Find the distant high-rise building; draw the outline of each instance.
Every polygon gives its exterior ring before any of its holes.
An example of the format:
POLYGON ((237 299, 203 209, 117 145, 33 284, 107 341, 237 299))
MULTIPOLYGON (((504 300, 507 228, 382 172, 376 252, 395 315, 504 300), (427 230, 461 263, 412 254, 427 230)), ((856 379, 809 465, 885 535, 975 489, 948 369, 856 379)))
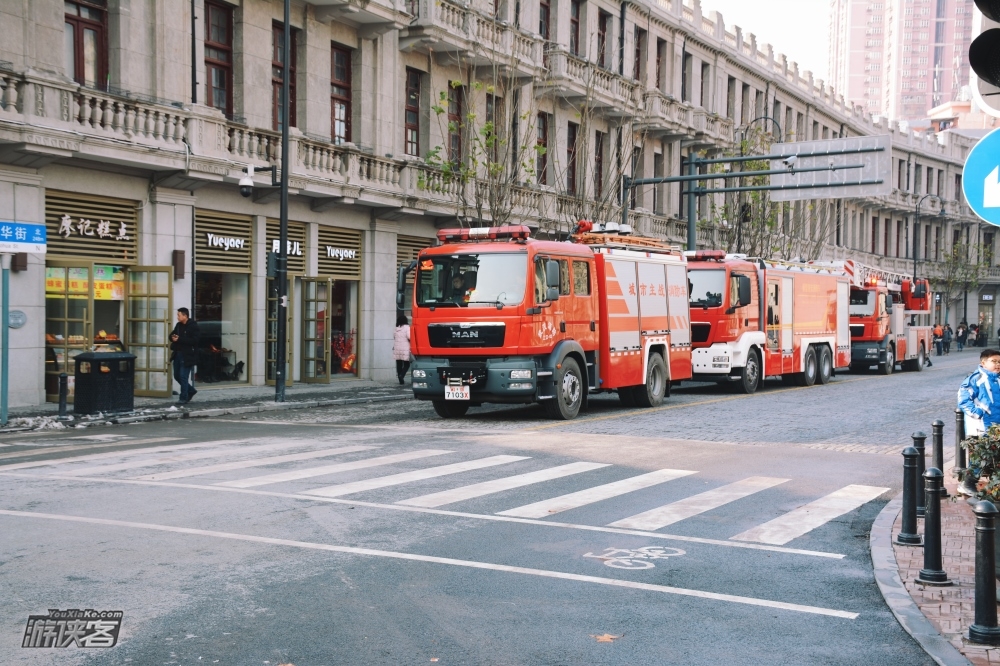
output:
POLYGON ((967 52, 971 37, 973 0, 830 0, 830 77, 835 87, 850 101, 863 106, 870 113, 897 119, 917 119, 926 117, 929 109, 957 99, 969 76, 967 52))

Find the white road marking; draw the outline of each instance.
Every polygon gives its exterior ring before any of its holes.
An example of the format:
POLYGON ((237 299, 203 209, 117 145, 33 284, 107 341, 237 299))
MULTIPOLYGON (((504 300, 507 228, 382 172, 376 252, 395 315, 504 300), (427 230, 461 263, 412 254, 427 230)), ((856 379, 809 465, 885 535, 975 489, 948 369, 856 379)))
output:
POLYGON ((854 620, 858 617, 858 613, 813 606, 808 606, 777 601, 616 579, 484 562, 355 547, 326 544, 165 525, 65 515, 4 510, 0 510, 0 514, 13 517, 43 519, 165 532, 323 551, 445 565, 526 575, 647 591, 782 610, 854 620))
POLYGON ((627 518, 610 523, 609 526, 653 531, 691 517, 717 508, 731 502, 786 482, 789 479, 762 477, 750 477, 731 484, 646 511, 627 518))
POLYGON ((78 440, 84 440, 98 442, 116 441, 117 440, 130 438, 130 436, 126 434, 122 434, 102 433, 103 434, 88 435, 69 437, 65 439, 78 440))
POLYGON ((577 462, 532 472, 474 484, 450 490, 425 495, 397 502, 397 504, 422 507, 436 507, 524 486, 610 466, 606 464, 586 462, 577 462))
MULTIPOLYGON (((0 465, 0 470, 6 471, 62 464, 84 460, 97 460, 130 455, 156 453, 201 447, 210 444, 215 444, 219 442, 205 442, 199 443, 139 449, 130 449, 104 453, 69 457, 52 460, 18 463, 7 465, 0 465)), ((100 444, 95 446, 137 445, 181 440, 185 438, 171 437, 154 438, 117 442, 109 444, 100 444)), ((59 451, 94 448, 90 446, 80 446, 65 449, 57 448, 48 448, 43 451, 34 451, 26 453, 18 452, 4 455, 4 457, 15 458, 24 455, 39 455, 44 453, 49 454, 59 451)))
POLYGON ((143 480, 166 480, 248 468, 326 457, 337 455, 372 450, 380 447, 357 445, 300 453, 266 457, 257 459, 230 462, 141 476, 135 478, 143 480))
POLYGON ((785 514, 775 519, 732 537, 732 540, 758 542, 777 545, 782 545, 818 527, 835 518, 861 506, 886 492, 890 489, 858 485, 849 485, 828 495, 785 514))
POLYGON ((119 479, 103 477, 73 477, 57 474, 45 474, 5 473, 0 470, 0 475, 34 481, 41 479, 53 479, 77 482, 134 485, 206 491, 220 491, 314 502, 322 502, 341 505, 395 511, 411 512, 451 517, 513 523, 545 527, 637 536, 672 541, 678 541, 716 546, 841 560, 845 558, 844 554, 768 545, 757 543, 722 540, 708 538, 598 526, 463 512, 441 509, 432 509, 335 498, 328 498, 294 493, 221 487, 216 485, 119 479))
POLYGON ((434 456, 452 453, 454 451, 430 449, 432 450, 420 450, 371 458, 355 461, 283 472, 218 483, 213 485, 234 488, 247 488, 320 476, 413 460, 434 456))
POLYGON ((528 459, 530 457, 522 456, 499 455, 490 457, 380 477, 366 480, 323 487, 302 492, 308 495, 316 495, 326 497, 334 497, 397 485, 510 463, 528 459))
POLYGON ((688 470, 661 469, 656 471, 545 500, 497 513, 497 515, 530 518, 540 518, 632 492, 696 473, 688 470))

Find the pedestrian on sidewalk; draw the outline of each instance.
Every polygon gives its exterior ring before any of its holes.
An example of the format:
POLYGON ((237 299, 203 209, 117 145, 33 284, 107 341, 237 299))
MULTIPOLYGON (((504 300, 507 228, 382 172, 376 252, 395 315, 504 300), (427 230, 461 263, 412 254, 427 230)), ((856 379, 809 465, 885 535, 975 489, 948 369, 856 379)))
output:
POLYGON ((977 346, 977 326, 974 324, 969 327, 967 342, 968 346, 973 348, 977 346))
POLYGON ((410 366, 410 328, 406 315, 401 312, 397 315, 393 346, 393 354, 396 364, 396 370, 399 384, 403 385, 410 366))
POLYGON ((198 391, 190 384, 190 377, 193 368, 197 363, 197 352, 200 335, 199 327, 196 321, 190 318, 190 313, 187 308, 182 307, 177 310, 177 322, 170 336, 171 344, 174 379, 180 384, 180 390, 178 404, 187 404, 198 391))
MULTIPOLYGON (((1000 368, 1000 350, 984 349, 980 355, 980 366, 968 377, 963 382, 958 391, 958 408, 962 410, 965 416, 965 431, 966 437, 981 435, 991 426, 1000 424, 1000 368)), ((983 470, 970 467, 959 489, 960 493, 971 496, 976 495, 976 486, 983 470)))
POLYGON ((943 335, 943 342, 944 354, 947 355, 950 353, 950 349, 953 338, 953 332, 950 324, 945 324, 943 335))
POLYGON ((932 332, 934 344, 937 356, 943 356, 943 327, 938 323, 936 323, 932 332))
POLYGON ((957 349, 959 352, 963 351, 967 338, 968 330, 964 322, 960 323, 956 331, 956 335, 955 339, 957 344, 957 349))

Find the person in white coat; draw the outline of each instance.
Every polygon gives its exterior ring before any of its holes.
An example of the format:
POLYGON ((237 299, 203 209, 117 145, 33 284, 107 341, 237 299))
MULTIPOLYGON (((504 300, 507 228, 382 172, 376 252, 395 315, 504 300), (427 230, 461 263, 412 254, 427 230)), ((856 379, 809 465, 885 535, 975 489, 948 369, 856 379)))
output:
POLYGON ((393 356, 395 360, 398 380, 400 385, 404 384, 404 380, 408 372, 410 365, 410 328, 407 317, 401 311, 397 316, 393 347, 393 356))

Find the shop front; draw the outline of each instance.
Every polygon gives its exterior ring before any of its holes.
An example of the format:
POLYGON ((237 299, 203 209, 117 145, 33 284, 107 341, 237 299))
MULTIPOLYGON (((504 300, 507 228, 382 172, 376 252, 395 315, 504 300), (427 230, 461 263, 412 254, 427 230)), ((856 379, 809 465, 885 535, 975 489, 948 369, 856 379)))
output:
POLYGON ((977 343, 981 346, 988 346, 990 339, 997 334, 994 317, 995 302, 996 296, 994 287, 984 289, 980 294, 978 318, 980 336, 986 336, 985 339, 977 338, 977 343))
POLYGON ((171 393, 169 365, 169 333, 172 322, 172 267, 138 266, 138 202, 50 190, 46 192, 45 207, 48 240, 45 277, 46 316, 45 331, 45 388, 47 401, 59 400, 59 376, 65 372, 68 376, 70 401, 74 393, 74 357, 85 351, 128 351, 136 356, 134 383, 135 395, 169 397, 171 393))
POLYGON ((195 269, 194 318, 199 323, 200 340, 195 378, 196 383, 214 385, 245 384, 250 380, 250 285, 253 238, 252 217, 199 209, 195 212, 195 269))
MULTIPOLYGON (((290 221, 288 225, 287 242, 287 274, 288 286, 286 315, 286 359, 288 371, 285 384, 290 385, 301 376, 296 370, 295 360, 301 352, 296 347, 295 341, 299 340, 302 326, 301 319, 296 316, 295 302, 302 289, 303 279, 306 273, 306 227, 304 223, 290 221)), ((267 281, 266 332, 265 356, 266 370, 265 377, 268 384, 273 385, 275 380, 277 349, 277 336, 279 304, 277 280, 269 277, 267 281)), ((278 253, 280 249, 280 223, 278 219, 268 218, 266 222, 266 235, 265 254, 278 253)))
POLYGON ((301 365, 301 377, 303 382, 326 383, 336 377, 353 377, 358 375, 358 298, 361 275, 361 233, 357 231, 320 226, 317 235, 317 277, 302 280, 301 365))

